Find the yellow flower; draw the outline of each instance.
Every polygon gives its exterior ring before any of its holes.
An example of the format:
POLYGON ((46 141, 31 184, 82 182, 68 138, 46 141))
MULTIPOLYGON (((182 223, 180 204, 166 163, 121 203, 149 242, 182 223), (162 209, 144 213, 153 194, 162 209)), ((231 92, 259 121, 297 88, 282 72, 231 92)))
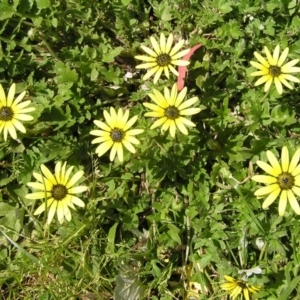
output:
POLYGON ((145 61, 147 62, 136 66, 136 68, 141 69, 149 69, 149 71, 144 75, 143 80, 146 80, 155 74, 154 83, 156 83, 164 70, 165 77, 169 78, 169 70, 178 77, 178 73, 174 66, 187 66, 189 63, 189 61, 179 59, 189 53, 190 49, 186 49, 182 51, 178 52, 184 45, 184 40, 179 41, 172 49, 173 39, 173 34, 170 34, 167 41, 165 35, 161 32, 159 44, 154 37, 150 37, 151 44, 154 50, 142 45, 141 48, 150 56, 142 55, 135 56, 136 59, 145 61))
POLYGON ((232 299, 235 299, 238 295, 243 293, 244 297, 246 300, 250 300, 250 293, 255 293, 261 289, 261 287, 259 286, 252 286, 250 285, 246 282, 242 280, 238 280, 233 278, 233 277, 226 275, 224 277, 227 282, 228 283, 221 284, 221 288, 224 290, 228 291, 229 294, 232 299))
POLYGON ((151 99, 155 102, 155 104, 149 103, 143 103, 144 106, 152 110, 152 112, 146 112, 144 116, 158 118, 158 120, 154 122, 150 129, 153 129, 161 125, 162 125, 162 131, 165 131, 169 129, 171 136, 175 138, 176 127, 184 134, 187 136, 188 132, 185 126, 186 125, 193 127, 196 126, 193 122, 183 117, 196 114, 202 110, 199 108, 186 108, 193 105, 198 101, 198 97, 194 97, 184 101, 182 100, 185 98, 187 91, 186 87, 181 90, 178 95, 177 83, 175 83, 172 88, 171 93, 170 93, 169 89, 165 87, 164 92, 164 96, 157 90, 153 88, 153 94, 148 94, 151 99))
POLYGON ((129 110, 126 110, 124 114, 123 110, 119 107, 118 114, 112 106, 110 109, 110 114, 106 111, 104 111, 104 117, 107 124, 104 123, 98 120, 93 121, 101 130, 93 130, 89 133, 99 137, 93 140, 91 144, 100 143, 95 152, 100 156, 104 154, 111 148, 110 156, 110 160, 113 161, 116 155, 116 153, 121 163, 123 160, 123 146, 125 146, 131 153, 135 153, 135 149, 132 144, 139 144, 139 142, 134 136, 145 131, 141 129, 136 129, 128 130, 137 120, 139 116, 135 116, 128 120, 129 116, 129 110))
POLYGON ((35 108, 31 107, 24 108, 32 102, 29 100, 20 103, 24 97, 27 91, 22 92, 14 101, 16 86, 14 82, 10 88, 7 97, 6 97, 5 93, 1 84, 0 85, 0 134, 3 130, 4 140, 7 141, 8 132, 13 139, 17 139, 17 135, 16 130, 17 129, 23 133, 26 133, 26 129, 20 121, 27 121, 34 120, 32 116, 25 114, 31 112, 35 110, 35 108))
POLYGON ((265 83, 264 91, 267 92, 270 88, 271 84, 274 83, 279 94, 282 94, 283 89, 282 84, 291 89, 294 88, 289 84, 287 80, 299 83, 300 81, 299 79, 289 74, 289 73, 293 73, 300 72, 300 67, 293 67, 298 63, 299 59, 295 59, 283 65, 288 55, 289 49, 287 46, 284 50, 280 56, 279 55, 280 49, 278 44, 274 51, 272 56, 269 50, 265 45, 264 49, 267 57, 267 60, 261 56, 258 52, 253 52, 259 63, 250 60, 250 64, 260 70, 252 73, 251 72, 251 76, 260 76, 262 77, 255 82, 255 86, 265 83))
POLYGON ((44 203, 38 207, 34 214, 34 215, 38 215, 45 211, 48 212, 47 224, 50 224, 54 216, 55 212, 57 212, 58 222, 63 223, 64 219, 71 221, 71 212, 69 208, 75 209, 74 204, 81 207, 85 205, 83 201, 74 195, 85 191, 89 188, 86 186, 81 186, 73 187, 75 183, 83 177, 84 171, 77 171, 70 179, 69 177, 74 167, 72 166, 66 170, 66 161, 62 167, 62 162, 58 162, 55 167, 55 171, 54 176, 45 165, 41 164, 42 175, 33 171, 33 175, 38 182, 30 182, 26 184, 30 187, 39 190, 39 192, 34 192, 26 195, 25 197, 32 200, 41 199, 47 199, 44 203))
POLYGON ((267 186, 261 188, 256 191, 255 194, 259 199, 267 196, 262 206, 263 209, 269 207, 280 194, 279 207, 279 215, 283 216, 288 200, 295 213, 300 215, 300 207, 295 195, 300 196, 300 164, 298 164, 300 157, 300 147, 295 153, 289 162, 289 153, 287 147, 282 147, 281 160, 281 166, 272 151, 267 151, 267 157, 270 163, 270 165, 262 161, 257 161, 257 165, 271 176, 267 175, 253 175, 252 180, 262 183, 267 184, 267 186))

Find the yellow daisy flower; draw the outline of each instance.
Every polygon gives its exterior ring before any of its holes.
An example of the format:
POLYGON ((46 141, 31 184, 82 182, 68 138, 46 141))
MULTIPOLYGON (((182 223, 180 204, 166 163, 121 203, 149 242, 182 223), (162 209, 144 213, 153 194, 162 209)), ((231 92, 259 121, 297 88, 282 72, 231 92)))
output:
POLYGON ((29 100, 20 103, 24 97, 27 91, 22 92, 14 101, 16 86, 14 82, 10 88, 7 97, 6 97, 5 93, 1 84, 0 85, 0 134, 3 130, 4 140, 7 141, 8 132, 13 139, 17 139, 17 135, 16 130, 17 129, 23 133, 26 133, 26 129, 20 121, 28 121, 33 120, 33 117, 25 113, 34 111, 36 109, 33 107, 26 107, 32 102, 29 100))
POLYGON ((277 45, 274 51, 272 56, 269 50, 265 45, 264 49, 267 57, 267 60, 261 56, 258 52, 253 52, 259 63, 250 60, 250 64, 260 70, 249 74, 252 76, 260 76, 262 77, 255 82, 255 86, 265 83, 264 91, 267 92, 270 88, 271 84, 274 83, 279 94, 282 94, 283 91, 282 84, 291 89, 294 88, 289 84, 287 80, 299 83, 300 81, 299 79, 289 74, 289 73, 293 73, 300 72, 300 67, 293 67, 298 63, 299 59, 295 59, 285 64, 284 63, 288 55, 289 47, 285 48, 281 55, 279 57, 280 49, 279 45, 277 45))
POLYGON ((85 191, 89 188, 86 186, 78 186, 74 187, 74 184, 83 177, 84 171, 77 171, 70 179, 70 175, 74 167, 72 166, 66 170, 66 161, 62 166, 62 162, 58 162, 55 167, 55 171, 54 176, 45 165, 41 164, 42 175, 33 171, 33 175, 38 182, 30 182, 26 184, 30 187, 40 191, 27 194, 25 197, 32 200, 41 199, 47 199, 44 203, 38 207, 34 214, 34 215, 38 215, 45 211, 48 213, 47 224, 50 224, 54 216, 56 211, 59 223, 63 223, 64 219, 71 221, 71 212, 69 208, 75 209, 75 205, 82 207, 86 206, 83 201, 74 195, 85 191))
POLYGON ((228 291, 229 294, 232 299, 236 299, 238 295, 243 293, 244 297, 246 300, 250 300, 250 295, 251 293, 255 293, 261 289, 261 287, 259 286, 253 286, 249 285, 246 281, 234 279, 233 277, 226 275, 224 277, 227 282, 228 283, 221 284, 221 288, 224 290, 228 291))
POLYGON ((117 154, 119 161, 123 162, 123 146, 132 153, 136 152, 132 144, 139 144, 139 142, 134 136, 145 131, 141 129, 136 129, 128 130, 137 120, 139 116, 135 116, 128 120, 129 116, 129 109, 124 112, 120 107, 117 113, 113 107, 110 107, 110 113, 104 110, 104 117, 107 124, 104 123, 98 120, 93 121, 101 130, 93 130, 89 133, 99 137, 93 140, 91 144, 100 143, 95 152, 100 156, 104 155, 111 147, 110 158, 112 162, 117 154))
POLYGON ((154 50, 142 45, 141 44, 141 48, 150 56, 142 55, 135 56, 136 59, 145 61, 147 62, 136 66, 136 68, 141 69, 149 69, 149 71, 143 76, 143 80, 146 80, 155 74, 154 79, 154 83, 158 83, 157 82, 163 72, 168 79, 170 70, 174 75, 178 76, 179 75, 177 71, 173 66, 187 66, 189 63, 189 61, 179 59, 189 53, 190 49, 186 49, 182 51, 178 52, 184 45, 184 40, 179 41, 172 49, 173 39, 173 34, 170 34, 167 41, 165 35, 161 32, 159 44, 154 37, 150 37, 151 44, 154 50))
POLYGON ((169 131, 172 137, 175 137, 175 133, 177 128, 184 134, 187 136, 188 132, 185 125, 193 127, 197 126, 193 122, 183 117, 196 114, 202 110, 199 108, 187 108, 194 104, 198 101, 198 97, 194 97, 187 100, 183 101, 187 93, 187 87, 183 88, 178 95, 178 88, 176 83, 172 86, 171 94, 169 89, 165 87, 164 92, 164 96, 157 90, 153 88, 153 93, 148 94, 151 99, 155 102, 155 104, 149 103, 143 103, 144 106, 152 110, 152 112, 146 112, 144 116, 158 118, 151 127, 150 129, 153 129, 157 127, 162 125, 162 131, 165 131, 169 129, 169 131))
POLYGON ((260 188, 254 193, 259 199, 267 196, 261 208, 265 209, 271 205, 280 194, 279 205, 279 215, 283 216, 288 201, 295 212, 299 215, 300 213, 300 207, 295 195, 300 196, 300 166, 299 162, 300 156, 300 147, 295 153, 289 162, 289 153, 287 147, 282 147, 281 160, 281 166, 280 164, 275 156, 271 151, 267 151, 267 157, 270 163, 270 165, 262 161, 257 161, 258 166, 270 175, 253 175, 252 180, 262 183, 267 184, 267 186, 260 188))

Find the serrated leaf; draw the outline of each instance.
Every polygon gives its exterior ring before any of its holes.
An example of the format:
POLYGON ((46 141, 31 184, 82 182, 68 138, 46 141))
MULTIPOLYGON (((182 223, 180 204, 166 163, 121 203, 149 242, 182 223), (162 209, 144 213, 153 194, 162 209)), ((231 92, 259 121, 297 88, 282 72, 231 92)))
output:
POLYGON ((8 214, 10 212, 16 210, 16 207, 12 206, 7 203, 1 202, 0 205, 0 216, 4 216, 8 214))
POLYGON ((50 0, 35 0, 37 5, 37 6, 40 10, 43 9, 50 7, 51 7, 51 3, 50 0))
POLYGON ((146 289, 146 287, 138 280, 137 276, 133 275, 129 275, 121 274, 123 275, 118 275, 116 278, 116 287, 114 291, 114 299, 117 300, 138 300, 142 299, 144 293, 146 289))
POLYGON ((12 6, 10 6, 5 3, 0 3, 0 19, 1 21, 7 19, 11 18, 15 12, 17 10, 12 6))
POLYGON ((55 70, 57 74, 56 79, 57 83, 61 83, 76 82, 78 79, 78 75, 75 69, 71 69, 69 65, 61 62, 57 62, 55 68, 55 70))
POLYGON ((115 57, 117 56, 122 52, 123 48, 124 47, 117 47, 111 50, 108 50, 108 53, 104 54, 102 60, 103 62, 107 62, 108 63, 113 62, 115 57))

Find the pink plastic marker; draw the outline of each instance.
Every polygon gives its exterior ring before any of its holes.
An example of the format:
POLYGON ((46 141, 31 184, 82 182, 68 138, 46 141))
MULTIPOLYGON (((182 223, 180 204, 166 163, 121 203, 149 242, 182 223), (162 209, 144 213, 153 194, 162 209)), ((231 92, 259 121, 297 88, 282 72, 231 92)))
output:
MULTIPOLYGON (((178 68, 178 72, 179 74, 177 83, 178 87, 178 91, 182 90, 184 86, 184 78, 186 77, 186 73, 187 67, 185 66, 179 66, 178 68)), ((197 44, 191 48, 189 53, 185 55, 182 59, 185 60, 189 60, 192 55, 196 50, 202 46, 201 44, 197 44)))

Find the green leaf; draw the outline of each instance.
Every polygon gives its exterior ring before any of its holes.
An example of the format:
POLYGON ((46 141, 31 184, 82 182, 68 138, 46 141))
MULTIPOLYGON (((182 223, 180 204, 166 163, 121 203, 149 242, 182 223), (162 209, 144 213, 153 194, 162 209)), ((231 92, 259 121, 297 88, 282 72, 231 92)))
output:
POLYGON ((115 57, 119 55, 123 50, 123 47, 116 47, 116 48, 109 50, 108 49, 108 53, 104 54, 102 60, 103 62, 107 62, 108 63, 113 62, 115 57))
POLYGON ((8 213, 16 210, 16 207, 10 205, 10 204, 2 202, 0 202, 0 216, 6 216, 8 213))
POLYGON ((0 21, 4 20, 9 19, 13 16, 16 11, 15 7, 9 5, 5 3, 0 3, 0 21))
POLYGON ((288 286, 284 291, 279 297, 278 300, 286 300, 290 299, 289 297, 290 295, 297 286, 298 285, 300 281, 300 277, 298 276, 295 278, 290 282, 289 282, 288 286))
POLYGON ((78 75, 75 69, 71 69, 70 65, 68 63, 64 64, 63 62, 57 62, 55 66, 55 70, 57 74, 56 79, 57 83, 66 83, 73 82, 71 83, 77 82, 78 78, 78 75))
POLYGON ((51 7, 51 3, 50 0, 35 0, 37 5, 37 6, 40 10, 43 9, 51 7))
POLYGON ((118 228, 119 223, 115 223, 110 229, 107 238, 107 242, 106 253, 111 255, 115 253, 114 247, 116 234, 117 226, 118 228))
POLYGON ((116 278, 116 287, 114 291, 114 299, 117 300, 139 300, 143 298, 144 292, 146 290, 146 286, 142 285, 143 284, 139 281, 137 276, 133 275, 121 274, 123 275, 118 275, 116 278))

